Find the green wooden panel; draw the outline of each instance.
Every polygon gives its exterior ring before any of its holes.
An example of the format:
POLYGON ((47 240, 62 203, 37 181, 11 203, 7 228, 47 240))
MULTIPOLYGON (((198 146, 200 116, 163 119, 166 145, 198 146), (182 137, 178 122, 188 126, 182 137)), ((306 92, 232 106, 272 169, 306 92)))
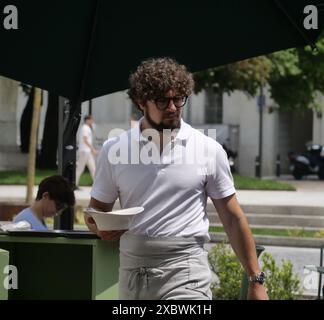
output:
POLYGON ((96 245, 98 238, 89 239, 83 239, 85 238, 78 239, 78 238, 56 237, 47 237, 43 236, 41 237, 33 236, 29 236, 27 237, 22 235, 20 236, 7 235, 7 234, 0 233, 0 243, 8 242, 11 243, 38 243, 59 244, 80 245, 96 245))
POLYGON ((18 290, 9 290, 8 299, 118 299, 119 243, 102 241, 99 239, 72 239, 61 237, 29 237, 5 235, 0 235, 0 247, 10 252, 10 258, 9 263, 17 267, 18 271, 18 290))
POLYGON ((59 244, 57 245, 50 245, 46 243, 12 243, 2 244, 0 246, 5 247, 11 252, 10 257, 10 264, 15 265, 18 270, 18 290, 9 290, 9 299, 91 299, 92 285, 92 246, 72 246, 59 244))
POLYGON ((8 298, 8 292, 6 288, 4 286, 4 282, 6 275, 4 272, 5 267, 9 264, 9 252, 4 250, 0 249, 0 300, 7 300, 8 298))
POLYGON ((99 241, 95 248, 94 263, 94 268, 95 270, 93 283, 95 287, 93 290, 95 296, 92 298, 99 300, 114 300, 118 299, 119 258, 119 242, 113 242, 99 241))

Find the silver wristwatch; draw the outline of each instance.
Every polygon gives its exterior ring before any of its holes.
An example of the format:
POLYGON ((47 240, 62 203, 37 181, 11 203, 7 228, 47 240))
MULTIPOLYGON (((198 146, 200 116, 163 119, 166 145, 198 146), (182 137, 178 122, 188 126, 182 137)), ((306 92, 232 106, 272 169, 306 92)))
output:
POLYGON ((260 272, 258 273, 257 273, 253 275, 248 277, 248 281, 254 283, 259 282, 257 283, 264 284, 266 278, 266 274, 264 272, 260 272))

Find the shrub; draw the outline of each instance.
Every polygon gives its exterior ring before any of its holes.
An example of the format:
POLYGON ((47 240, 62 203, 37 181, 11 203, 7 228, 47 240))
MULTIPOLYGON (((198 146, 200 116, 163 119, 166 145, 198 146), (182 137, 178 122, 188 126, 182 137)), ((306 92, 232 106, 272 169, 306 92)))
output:
POLYGON ((315 238, 323 238, 324 236, 324 230, 319 230, 321 231, 317 231, 314 235, 315 238))
MULTIPOLYGON (((240 288, 244 271, 233 251, 228 245, 222 243, 214 246, 209 253, 209 261, 212 271, 216 274, 218 281, 212 284, 213 299, 231 300, 235 300, 239 299, 240 288)), ((295 294, 299 293, 300 281, 297 274, 293 274, 293 266, 290 260, 287 261, 283 260, 281 266, 277 266, 275 261, 271 254, 267 253, 263 253, 261 257, 262 270, 268 275, 265 284, 270 300, 291 300, 295 298, 295 294)))
POLYGON ((238 300, 242 277, 244 273, 243 269, 240 264, 230 247, 224 244, 217 244, 210 250, 209 255, 209 261, 212 271, 217 275, 218 281, 215 283, 213 283, 211 288, 213 295, 213 299, 232 300, 238 300))
POLYGON ((289 229, 287 233, 288 233, 288 236, 293 237, 306 237, 307 235, 307 234, 304 228, 300 229, 289 229))
POLYGON ((291 300, 295 299, 295 295, 301 293, 300 285, 300 281, 298 275, 293 273, 293 265, 290 260, 286 261, 282 259, 281 267, 277 266, 275 261, 271 254, 265 252, 261 258, 263 269, 268 277, 266 284, 267 292, 271 300, 291 300))

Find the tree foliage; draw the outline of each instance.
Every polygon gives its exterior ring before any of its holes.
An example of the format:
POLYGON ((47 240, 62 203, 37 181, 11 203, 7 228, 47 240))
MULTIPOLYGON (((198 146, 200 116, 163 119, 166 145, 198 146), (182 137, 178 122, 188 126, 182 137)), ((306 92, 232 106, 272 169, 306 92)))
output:
POLYGON ((269 76, 271 69, 271 61, 265 56, 260 56, 219 67, 202 71, 195 74, 196 92, 199 92, 205 88, 213 88, 215 92, 223 92, 231 94, 234 90, 240 90, 254 97, 257 93, 261 82, 262 84, 269 76))
POLYGON ((231 64, 199 72, 195 74, 196 86, 196 93, 205 88, 213 88, 215 92, 223 92, 231 94, 234 90, 239 90, 244 92, 251 96, 258 95, 260 84, 268 85, 272 99, 284 110, 292 110, 319 109, 317 98, 319 93, 324 94, 324 35, 317 41, 317 50, 312 50, 309 46, 281 51, 265 56, 256 57, 231 64))
POLYGON ((317 50, 312 50, 309 46, 302 48, 292 49, 275 53, 269 56, 273 65, 268 82, 270 86, 271 96, 282 109, 287 110, 295 109, 300 110, 304 110, 309 108, 318 109, 319 107, 317 99, 319 93, 324 94, 324 36, 317 43, 317 50))

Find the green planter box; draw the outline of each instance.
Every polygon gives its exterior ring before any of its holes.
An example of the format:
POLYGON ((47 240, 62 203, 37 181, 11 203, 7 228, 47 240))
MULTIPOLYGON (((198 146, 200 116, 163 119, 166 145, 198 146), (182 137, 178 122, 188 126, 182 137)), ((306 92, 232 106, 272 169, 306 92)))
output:
POLYGON ((4 250, 0 249, 0 300, 7 300, 8 298, 8 291, 4 286, 4 282, 6 275, 4 272, 5 268, 9 263, 9 252, 4 250))
POLYGON ((8 293, 8 299, 118 299, 118 281, 119 255, 118 242, 108 242, 102 241, 95 236, 85 232, 60 234, 40 232, 18 232, 9 234, 0 234, 0 248, 10 252, 10 264, 16 266, 18 270, 18 290, 11 289, 8 293))

